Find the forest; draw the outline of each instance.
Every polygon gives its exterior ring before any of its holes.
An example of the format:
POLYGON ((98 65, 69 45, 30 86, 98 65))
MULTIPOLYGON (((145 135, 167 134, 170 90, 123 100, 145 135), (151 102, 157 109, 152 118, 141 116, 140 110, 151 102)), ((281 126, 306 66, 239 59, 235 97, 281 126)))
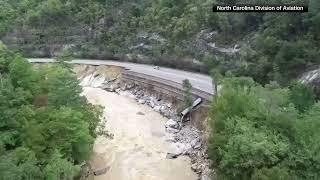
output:
MULTIPOLYGON (((0 5, 0 37, 7 46, 29 57, 53 57, 63 48, 68 48, 73 50, 76 56, 81 57, 125 60, 142 63, 147 63, 207 73, 213 68, 218 68, 223 75, 228 71, 238 76, 250 76, 260 83, 265 84, 273 80, 285 85, 290 80, 297 77, 307 69, 312 69, 315 65, 319 65, 319 59, 320 7, 320 2, 316 0, 275 0, 267 2, 279 4, 291 3, 309 4, 309 13, 212 13, 212 7, 213 3, 239 3, 239 0, 174 0, 158 0, 154 1, 136 0, 125 1, 119 0, 1 0, 0 5), (240 51, 233 53, 220 52, 218 47, 227 48, 236 46, 240 47, 240 51)), ((261 2, 258 0, 245 1, 254 4, 261 2)))
MULTIPOLYGON (((88 159, 96 133, 95 131, 101 111, 79 96, 81 89, 69 69, 62 64, 35 69, 22 57, 57 57, 62 50, 71 50, 76 57, 110 59, 151 64, 194 71, 212 75, 215 82, 223 86, 222 90, 212 103, 210 113, 210 134, 208 152, 218 179, 243 180, 267 180, 320 179, 320 146, 319 142, 320 114, 320 105, 317 96, 309 86, 296 81, 304 72, 318 68, 320 63, 320 0, 268 0, 268 4, 284 4, 297 3, 309 5, 309 13, 212 13, 213 3, 241 3, 241 0, 129 0, 0 0, 0 38, 11 51, 1 44, 0 55, 0 124, 0 173, 3 179, 54 179, 74 177, 79 171, 81 163, 88 159), (224 50, 232 48, 232 53, 224 50)), ((245 3, 258 4, 261 0, 249 0, 245 3)))
POLYGON ((209 142, 209 154, 214 163, 213 166, 217 171, 217 179, 244 180, 276 180, 307 179, 319 179, 320 155, 319 151, 320 145, 318 141, 320 136, 319 132, 320 124, 320 104, 317 100, 311 88, 298 82, 293 82, 287 88, 282 88, 275 82, 262 86, 249 77, 225 77, 219 81, 224 86, 220 94, 213 103, 210 114, 210 126, 212 130, 209 142))
POLYGON ((102 111, 101 107, 90 104, 84 97, 80 96, 81 88, 75 76, 68 68, 61 64, 46 66, 35 68, 25 59, 19 55, 7 50, 5 46, 1 43, 0 50, 0 156, 0 180, 24 180, 45 179, 49 180, 68 179, 72 179, 78 176, 82 165, 84 165, 91 155, 94 140, 97 135, 96 131, 102 111))

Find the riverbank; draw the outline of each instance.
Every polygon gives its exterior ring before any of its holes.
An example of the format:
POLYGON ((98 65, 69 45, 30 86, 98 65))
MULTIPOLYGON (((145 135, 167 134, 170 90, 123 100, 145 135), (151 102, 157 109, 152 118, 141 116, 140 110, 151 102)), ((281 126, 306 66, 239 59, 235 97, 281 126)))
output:
POLYGON ((164 124, 168 120, 158 113, 153 111, 150 107, 136 103, 134 99, 126 96, 121 96, 115 93, 109 92, 96 88, 85 87, 83 93, 91 103, 98 104, 106 107, 104 111, 104 115, 107 120, 106 127, 115 137, 111 140, 100 137, 97 138, 94 146, 94 156, 92 159, 92 166, 97 169, 109 166, 109 171, 105 174, 95 177, 96 180, 115 180, 169 180, 174 179, 193 180, 197 179, 197 174, 191 170, 191 163, 189 157, 183 156, 173 159, 167 159, 166 156, 170 148, 170 143, 166 141, 168 135, 165 131, 164 124))

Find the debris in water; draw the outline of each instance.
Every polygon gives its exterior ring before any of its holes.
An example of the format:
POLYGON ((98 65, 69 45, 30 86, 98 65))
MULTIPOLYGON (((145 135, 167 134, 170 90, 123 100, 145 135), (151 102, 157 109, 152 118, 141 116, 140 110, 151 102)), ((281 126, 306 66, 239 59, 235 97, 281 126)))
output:
POLYGON ((137 115, 145 115, 145 114, 141 112, 137 112, 137 115))
POLYGON ((93 174, 96 176, 102 175, 106 173, 110 168, 110 166, 103 168, 95 170, 94 170, 93 174))
POLYGON ((169 159, 174 159, 178 157, 179 155, 180 154, 168 153, 167 152, 166 158, 169 159))

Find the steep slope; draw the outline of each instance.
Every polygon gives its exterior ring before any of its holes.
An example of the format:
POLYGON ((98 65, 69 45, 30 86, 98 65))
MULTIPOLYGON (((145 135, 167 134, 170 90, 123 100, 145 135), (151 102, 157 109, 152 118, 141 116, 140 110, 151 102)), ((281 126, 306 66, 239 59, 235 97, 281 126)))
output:
MULTIPOLYGON (((44 0, 14 1, 5 0, 1 2, 0 25, 0 37, 10 48, 15 49, 30 57, 46 57, 55 56, 65 49, 72 50, 76 56, 105 59, 109 58, 119 60, 153 64, 208 73, 213 68, 217 69, 224 74, 228 71, 236 75, 243 75, 252 76, 257 81, 264 84, 273 79, 283 84, 296 77, 307 69, 319 64, 319 48, 320 16, 319 11, 320 5, 317 0, 295 0, 268 1, 268 3, 297 3, 310 5, 309 13, 235 13, 212 13, 212 3, 218 3, 231 2, 226 0, 192 0, 188 1, 158 0, 152 2, 144 0, 132 0, 128 1, 116 0, 88 0, 44 0)), ((262 3, 257 0, 251 0, 246 3, 262 3)), ((237 3, 242 1, 235 0, 231 3, 237 3)))

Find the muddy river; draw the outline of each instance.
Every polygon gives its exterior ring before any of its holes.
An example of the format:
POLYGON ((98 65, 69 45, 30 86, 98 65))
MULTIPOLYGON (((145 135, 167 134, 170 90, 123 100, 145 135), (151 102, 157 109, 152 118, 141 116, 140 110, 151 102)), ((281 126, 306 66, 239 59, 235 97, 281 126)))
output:
POLYGON ((97 104, 105 106, 104 115, 107 119, 106 127, 110 132, 114 134, 114 138, 110 140, 103 137, 98 137, 95 142, 94 147, 94 155, 92 159, 93 166, 97 169, 110 166, 109 171, 103 175, 95 176, 94 180, 193 180, 197 179, 197 175, 190 169, 190 159, 187 157, 180 157, 176 159, 166 159, 166 153, 168 152, 169 144, 166 140, 166 136, 164 125, 167 119, 155 112, 147 106, 136 103, 135 100, 127 96, 121 96, 115 93, 108 92, 97 88, 91 88, 85 87, 84 94, 91 103, 97 104))

